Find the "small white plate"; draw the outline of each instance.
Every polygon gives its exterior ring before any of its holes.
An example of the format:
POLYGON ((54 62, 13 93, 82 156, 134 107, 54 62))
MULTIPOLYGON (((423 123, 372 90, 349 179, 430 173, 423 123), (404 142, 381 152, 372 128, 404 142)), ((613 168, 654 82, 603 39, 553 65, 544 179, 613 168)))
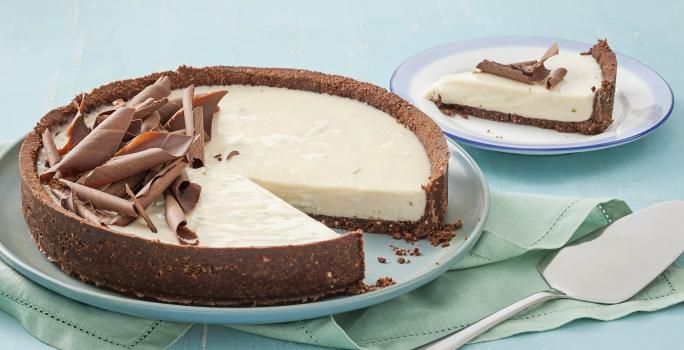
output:
POLYGON ((613 114, 614 122, 604 133, 589 136, 573 133, 565 133, 528 126, 492 121, 473 117, 466 119, 459 116, 449 117, 442 114, 432 102, 423 97, 430 84, 446 74, 471 70, 477 63, 486 58, 502 62, 514 62, 533 59, 545 51, 553 41, 557 42, 562 52, 584 52, 593 45, 554 38, 522 37, 487 37, 456 42, 434 47, 409 58, 396 69, 391 79, 390 89, 432 117, 447 135, 460 142, 479 148, 511 153, 541 155, 581 152, 612 147, 636 140, 652 132, 666 120, 672 111, 674 100, 671 89, 665 80, 653 70, 633 59, 616 52, 618 65, 615 102, 613 114))

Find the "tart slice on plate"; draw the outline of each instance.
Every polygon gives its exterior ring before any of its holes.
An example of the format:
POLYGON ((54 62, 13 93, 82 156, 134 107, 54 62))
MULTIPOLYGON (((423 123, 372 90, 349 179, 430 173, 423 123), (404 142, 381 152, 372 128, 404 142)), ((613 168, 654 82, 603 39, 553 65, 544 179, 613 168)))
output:
POLYGON ((446 75, 437 80, 426 92, 426 97, 435 102, 442 112, 450 116, 458 114, 464 117, 472 116, 496 121, 529 125, 564 132, 573 132, 589 135, 601 133, 613 122, 612 118, 617 68, 617 58, 605 40, 600 40, 590 49, 584 53, 562 52, 555 43, 540 59, 521 62, 498 63, 486 59, 482 61, 471 71, 446 75))
POLYGON ((508 36, 467 39, 434 47, 412 56, 397 67, 390 81, 390 89, 429 115, 450 138, 473 147, 510 153, 537 155, 559 154, 597 150, 629 143, 649 134, 664 123, 671 113, 674 99, 671 89, 663 77, 644 64, 622 54, 614 52, 604 39, 593 43, 584 43, 556 38, 508 36))

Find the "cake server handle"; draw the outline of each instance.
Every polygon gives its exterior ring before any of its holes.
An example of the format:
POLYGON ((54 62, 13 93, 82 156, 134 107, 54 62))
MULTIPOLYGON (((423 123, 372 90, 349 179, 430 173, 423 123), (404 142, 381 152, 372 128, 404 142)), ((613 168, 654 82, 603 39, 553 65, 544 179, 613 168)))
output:
POLYGON ((534 294, 514 303, 503 309, 494 313, 467 327, 462 329, 456 333, 452 334, 428 344, 420 348, 422 350, 451 350, 456 349, 462 346, 479 335, 490 329, 513 316, 525 310, 549 300, 565 297, 563 294, 558 294, 547 291, 534 294))

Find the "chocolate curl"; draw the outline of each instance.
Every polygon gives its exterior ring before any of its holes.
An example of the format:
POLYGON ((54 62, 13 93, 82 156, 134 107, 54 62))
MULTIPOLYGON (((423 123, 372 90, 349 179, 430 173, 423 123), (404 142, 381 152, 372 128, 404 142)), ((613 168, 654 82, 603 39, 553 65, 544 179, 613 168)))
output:
POLYGON ((543 80, 545 76, 533 76, 525 72, 523 67, 518 64, 503 64, 487 60, 484 60, 475 67, 483 72, 499 76, 508 79, 528 84, 533 84, 543 80))
POLYGON ((70 125, 66 132, 67 137, 67 141, 59 150, 59 154, 63 156, 63 155, 67 153, 72 149, 86 137, 92 130, 85 124, 84 115, 84 108, 85 94, 82 94, 81 101, 78 105, 75 101, 73 103, 77 109, 77 112, 70 125))
POLYGON ((135 196, 135 195, 127 184, 125 186, 125 190, 132 202, 135 210, 138 215, 142 217, 149 229, 154 233, 158 232, 156 227, 147 214, 141 204, 135 196))
POLYGON ((193 101, 194 91, 194 85, 190 85, 185 89, 183 99, 183 106, 184 126, 186 131, 186 135, 191 136, 195 136, 194 129, 193 101))
MULTIPOLYGON (((182 159, 179 159, 166 166, 156 174, 136 193, 136 197, 139 201, 141 206, 146 209, 158 196, 162 194, 187 166, 187 163, 182 162, 182 159)), ((134 217, 118 215, 110 221, 110 224, 122 226, 126 226, 135 220, 134 217)))
POLYGON ((55 197, 57 197, 60 201, 60 206, 69 211, 73 212, 75 211, 74 200, 73 195, 70 189, 50 187, 51 191, 55 197))
POLYGON ((213 119, 213 115, 218 108, 219 101, 229 92, 226 90, 216 90, 203 95, 198 96, 193 99, 193 106, 196 107, 200 106, 203 108, 203 112, 204 130, 209 137, 205 137, 205 141, 209 141, 211 138, 212 127, 213 119))
POLYGON ((152 171, 156 173, 159 169, 154 170, 146 171, 134 175, 124 180, 118 181, 104 186, 99 189, 104 192, 118 197, 122 197, 126 196, 126 192, 125 187, 128 186, 133 189, 139 188, 140 184, 145 183, 145 179, 148 173, 152 171))
POLYGON ((165 195, 165 215, 167 223, 170 229, 175 232, 180 243, 183 244, 196 246, 199 242, 197 234, 188 228, 186 218, 182 208, 173 196, 167 191, 165 195))
POLYGON ((160 128, 160 116, 158 112, 159 111, 154 111, 151 115, 142 120, 141 131, 141 133, 148 132, 146 131, 159 130, 160 128))
POLYGON ((56 147, 50 130, 46 129, 42 135, 42 140, 43 146, 45 150, 48 162, 51 167, 58 163, 61 159, 59 152, 56 147))
POLYGON ((94 129, 80 142, 58 163, 54 166, 50 167, 45 173, 41 175, 41 179, 50 179, 57 171, 66 176, 75 175, 92 169, 104 163, 111 158, 118 148, 131 122, 134 111, 132 108, 124 107, 116 111, 100 125, 94 129))
POLYGON ((553 42, 551 46, 537 62, 533 65, 532 70, 533 70, 535 65, 538 66, 543 66, 544 62, 551 57, 556 55, 559 54, 559 48, 556 42, 553 42))
POLYGON ((88 187, 98 187, 128 178, 134 175, 150 169, 160 164, 162 164, 183 156, 187 153, 191 145, 192 141, 191 137, 186 137, 186 142, 178 144, 172 144, 168 143, 161 146, 174 146, 166 148, 147 148, 137 152, 116 156, 108 161, 104 164, 94 169, 80 180, 79 182, 88 187))
POLYGON ((168 189, 185 213, 187 213, 194 209, 199 200, 201 192, 201 187, 199 184, 191 182, 185 169, 175 180, 168 189))
POLYGON ((546 88, 549 90, 553 89, 557 84, 561 82, 566 75, 567 73, 567 69, 563 68, 557 68, 552 71, 546 83, 546 88))
POLYGON ((147 184, 164 169, 170 164, 168 163, 166 164, 161 164, 149 170, 143 179, 141 183, 146 185, 147 184))
POLYGON ((187 166, 187 163, 183 162, 180 159, 171 163, 161 170, 136 194, 136 197, 140 199, 142 205, 146 208, 160 195, 166 190, 187 166))
POLYGON ((167 103, 168 99, 165 97, 154 101, 151 97, 139 105, 135 106, 135 110, 134 119, 142 119, 150 115, 159 109, 163 105, 167 103))
POLYGON ((227 161, 231 159, 231 158, 240 154, 240 152, 236 150, 234 150, 232 151, 226 155, 225 160, 227 161))
MULTIPOLYGON (((128 141, 143 132, 149 131, 158 128, 160 118, 156 110, 162 105, 166 103, 166 97, 159 100, 154 100, 150 97, 149 99, 141 103, 136 109, 129 127, 127 130, 123 140, 128 141)), ((109 117, 115 110, 107 110, 109 111, 104 111, 97 115, 95 119, 94 126, 96 127, 109 117)))
POLYGON ((102 112, 99 113, 95 118, 94 125, 93 123, 93 128, 95 128, 105 120, 110 115, 114 112, 116 111, 116 109, 112 109, 110 110, 106 110, 102 112))
POLYGON ((531 65, 527 65, 522 67, 524 71, 528 74, 532 76, 533 81, 538 82, 548 76, 550 72, 544 65, 544 62, 549 58, 559 53, 559 49, 557 44, 555 41, 551 46, 538 61, 531 65))
POLYGON ((158 111, 160 115, 161 119, 160 124, 162 125, 166 124, 171 117, 177 112, 182 109, 182 97, 172 97, 174 98, 169 98, 167 103, 159 108, 158 111))
POLYGON ((558 45, 554 42, 551 46, 538 61, 529 61, 510 64, 503 64, 487 60, 481 62, 475 67, 483 72, 503 77, 509 79, 529 84, 540 83, 549 75, 549 70, 545 68, 544 63, 547 59, 559 53, 558 45))
MULTIPOLYGON (((192 111, 193 115, 193 122, 192 129, 194 132, 194 138, 193 143, 188 154, 188 158, 193 168, 198 168, 204 166, 205 162, 204 153, 204 139, 205 133, 203 129, 203 118, 202 106, 194 108, 192 111)), ((186 128, 186 135, 189 131, 189 128, 186 128)))
POLYGON ((138 152, 151 148, 160 148, 172 153, 178 153, 182 150, 187 148, 187 145, 192 142, 193 138, 188 136, 158 131, 149 131, 139 135, 114 154, 115 157, 138 152))
POLYGON ((156 100, 169 96, 171 92, 171 84, 170 79, 166 76, 162 76, 154 83, 146 87, 139 93, 126 103, 130 106, 135 106, 148 99, 149 98, 156 100))
MULTIPOLYGON (((205 141, 209 141, 211 137, 211 131, 213 120, 213 115, 217 109, 219 101, 229 92, 226 90, 218 90, 202 95, 193 97, 193 106, 196 107, 201 106, 203 109, 203 127, 206 134, 205 141)), ((180 130, 186 128, 184 120, 184 110, 182 109, 174 114, 164 125, 164 129, 171 131, 180 130)))
POLYGON ((95 210, 92 206, 77 200, 74 201, 75 210, 76 214, 82 218, 94 224, 107 227, 105 220, 106 216, 103 215, 95 210))
POLYGON ((124 215, 128 216, 137 217, 138 215, 132 202, 126 200, 89 187, 84 186, 73 182, 62 179, 60 179, 59 182, 69 187, 73 193, 75 193, 78 198, 82 200, 90 203, 96 208, 106 210, 113 211, 120 215, 124 215))
POLYGON ((141 133, 142 125, 142 120, 140 119, 132 119, 128 129, 127 129, 123 139, 122 142, 126 142, 129 141, 141 133))
MULTIPOLYGON (((135 96, 127 103, 120 99, 113 101, 114 109, 107 110, 99 113, 95 119, 94 127, 96 127, 105 120, 114 112, 119 109, 128 105, 135 108, 133 120, 141 119, 149 115, 167 103, 167 98, 170 93, 170 81, 167 76, 162 76, 154 83, 148 86, 135 96)), ((141 132, 139 127, 134 127, 127 132, 134 136, 141 132)))
POLYGON ((183 108, 182 110, 182 108, 172 116, 163 126, 164 129, 169 131, 172 132, 186 129, 185 125, 183 108))

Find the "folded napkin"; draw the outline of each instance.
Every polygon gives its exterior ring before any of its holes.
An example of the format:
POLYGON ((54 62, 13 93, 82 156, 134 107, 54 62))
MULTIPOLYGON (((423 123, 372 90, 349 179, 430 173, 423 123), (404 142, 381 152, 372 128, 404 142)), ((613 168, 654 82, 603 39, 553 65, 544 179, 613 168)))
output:
MULTIPOLYGON (((536 292, 549 289, 536 268, 540 260, 559 247, 596 230, 629 213, 630 209, 623 201, 604 199, 583 199, 504 193, 493 193, 490 214, 482 236, 471 252, 450 271, 422 288, 390 301, 365 309, 312 320, 271 325, 228 325, 233 328, 278 339, 347 349, 403 349, 419 346, 460 329, 495 311, 536 292)), ((12 315, 32 334, 48 344, 65 349, 156 349, 170 346, 189 329, 191 325, 143 319, 110 312, 76 302, 42 288, 0 262, 0 309, 12 315)), ((636 311, 651 311, 684 301, 684 270, 673 265, 647 288, 629 301, 616 305, 603 305, 567 300, 555 300, 521 314, 480 336, 475 342, 496 339, 523 332, 553 329, 577 318, 614 319, 636 311)))
MULTIPOLYGON (((629 207, 621 200, 568 198, 506 193, 492 193, 490 214, 482 236, 471 252, 450 271, 427 285, 398 298, 366 309, 312 320, 272 325, 243 326, 229 325, 239 330, 285 340, 348 349, 406 349, 420 346, 459 330, 496 311, 531 294, 550 289, 538 271, 538 263, 551 252, 630 213, 629 207)), ((548 330, 580 318, 607 320, 615 319, 637 311, 653 311, 684 301, 684 269, 673 265, 634 298, 618 305, 603 305, 571 300, 554 300, 520 314, 494 328, 472 341, 477 342, 497 339, 524 332, 548 330)))

